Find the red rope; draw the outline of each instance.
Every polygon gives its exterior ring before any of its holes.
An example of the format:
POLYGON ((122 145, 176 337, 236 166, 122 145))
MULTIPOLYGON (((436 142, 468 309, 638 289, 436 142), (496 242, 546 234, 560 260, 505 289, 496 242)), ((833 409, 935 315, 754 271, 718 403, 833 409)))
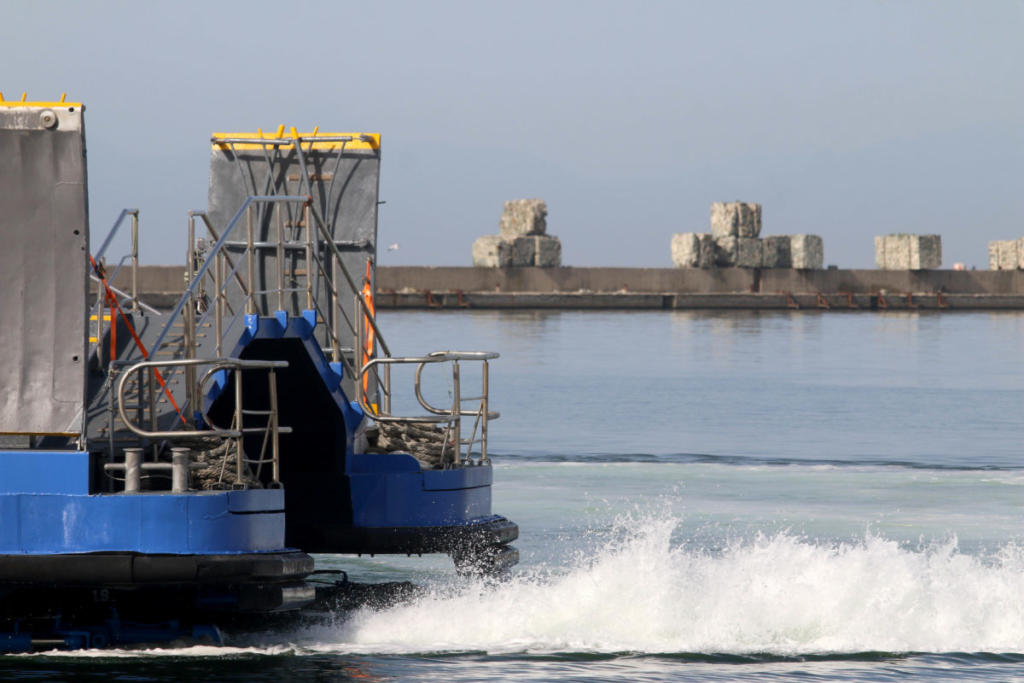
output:
MULTIPOLYGON (((145 359, 149 360, 149 354, 131 322, 121 308, 115 296, 109 286, 104 274, 100 269, 91 253, 89 259, 105 290, 105 296, 111 309, 116 311, 125 324, 133 339, 145 359)), ((188 423, 172 395, 158 369, 153 367, 154 375, 183 424, 188 427, 188 423)), ((114 360, 115 350, 114 345, 116 338, 116 319, 111 319, 111 331, 112 339, 111 352, 112 360, 114 360)))

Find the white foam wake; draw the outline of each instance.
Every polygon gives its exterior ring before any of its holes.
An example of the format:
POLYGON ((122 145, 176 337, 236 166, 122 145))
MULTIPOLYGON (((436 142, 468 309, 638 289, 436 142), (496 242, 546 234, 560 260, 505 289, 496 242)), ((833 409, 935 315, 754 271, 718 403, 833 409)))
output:
POLYGON ((1024 652, 1024 551, 1012 545, 984 558, 959 553, 955 540, 912 551, 870 534, 858 544, 824 544, 784 534, 735 543, 719 553, 675 547, 670 542, 676 519, 634 521, 624 541, 609 544, 594 558, 557 577, 516 579, 500 586, 475 585, 452 595, 431 595, 412 604, 381 612, 362 610, 333 630, 307 634, 320 642, 301 646, 317 651, 395 653, 454 651, 520 652, 767 653, 782 655, 879 651, 894 652, 1024 652))
POLYGON ((29 658, 99 659, 133 659, 142 657, 157 658, 213 658, 259 656, 277 656, 301 653, 301 649, 291 645, 282 645, 243 647, 208 645, 192 645, 180 647, 169 646, 165 647, 144 647, 127 649, 49 650, 27 653, 18 653, 9 656, 29 658))

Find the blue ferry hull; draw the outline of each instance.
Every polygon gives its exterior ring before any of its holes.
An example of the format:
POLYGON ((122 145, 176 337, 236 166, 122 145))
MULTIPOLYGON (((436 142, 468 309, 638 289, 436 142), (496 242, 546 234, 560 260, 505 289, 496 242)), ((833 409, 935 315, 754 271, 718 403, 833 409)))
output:
POLYGON ((249 133, 215 133, 210 139, 210 189, 207 212, 190 212, 185 284, 171 312, 160 312, 115 286, 121 264, 138 265, 138 210, 124 209, 97 251, 89 245, 83 111, 80 102, 4 102, 0 96, 0 155, 14 184, 1 196, 7 244, 0 252, 0 273, 23 295, 0 300, 0 339, 8 353, 0 378, 9 399, 0 403, 0 651, 30 647, 39 638, 77 648, 201 633, 194 628, 242 614, 270 614, 329 604, 344 582, 313 584, 313 553, 448 553, 462 570, 501 571, 516 562, 517 525, 491 512, 492 469, 487 454, 487 421, 499 416, 488 407, 487 363, 497 353, 439 352, 424 357, 394 358, 381 335, 373 311, 373 265, 376 255, 380 136, 372 133, 249 133), (414 392, 426 415, 392 416, 389 362, 417 365, 414 392), (453 403, 434 408, 421 397, 420 371, 437 361, 452 369, 453 403), (460 399, 459 363, 481 362, 482 396, 460 399), (132 217, 132 252, 119 260, 106 254, 126 217, 132 217), (385 426, 427 437, 382 447, 385 426), (90 308, 90 277, 99 294, 90 308))

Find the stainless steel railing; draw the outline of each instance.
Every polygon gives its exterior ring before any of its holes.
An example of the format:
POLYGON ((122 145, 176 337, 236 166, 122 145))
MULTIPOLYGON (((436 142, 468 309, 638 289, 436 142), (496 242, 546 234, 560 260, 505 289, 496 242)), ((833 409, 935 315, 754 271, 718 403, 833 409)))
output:
MULTIPOLYGON (((212 324, 216 356, 224 356, 224 340, 229 337, 243 314, 270 315, 258 303, 259 299, 276 302, 277 310, 289 310, 285 300, 293 296, 304 297, 305 308, 316 312, 318 321, 322 321, 328 355, 343 366, 351 378, 358 374, 359 360, 349 358, 346 352, 356 353, 361 326, 372 329, 382 352, 387 356, 390 352, 369 305, 358 295, 360 291, 344 263, 341 252, 306 195, 255 195, 248 198, 223 230, 217 231, 203 211, 189 211, 188 237, 189 247, 186 275, 189 285, 154 345, 158 348, 180 315, 185 322, 185 357, 192 357, 199 329, 212 324), (274 250, 277 272, 273 282, 259 284, 257 252, 274 250), (202 222, 214 244, 197 258, 196 219, 202 222), (285 273, 286 254, 300 253, 306 271, 300 276, 285 273), (256 240, 257 225, 272 224, 270 239, 256 240), (351 297, 355 300, 354 315, 349 315, 343 303, 351 297), (321 301, 320 292, 326 293, 326 301, 321 301), (230 293, 234 287, 241 296, 230 293), (345 339, 351 339, 351 346, 346 346, 345 339), (212 287, 207 297, 206 286, 212 287)), ((195 401, 195 377, 190 372, 187 405, 195 401)))
POLYGON ((280 458, 279 435, 291 433, 291 428, 279 424, 276 370, 288 367, 288 361, 248 360, 229 358, 212 359, 184 359, 145 361, 133 364, 124 371, 117 384, 117 406, 122 421, 129 430, 144 438, 170 441, 211 436, 234 440, 234 456, 236 471, 236 486, 244 486, 247 465, 257 465, 257 479, 263 464, 271 464, 270 485, 280 486, 280 458), (208 429, 184 429, 162 430, 157 428, 157 393, 158 368, 180 367, 195 368, 201 366, 209 366, 198 383, 199 390, 205 393, 206 385, 216 377, 227 371, 233 372, 234 388, 234 410, 232 424, 228 427, 217 426, 204 416, 208 429), (243 376, 246 371, 267 371, 269 406, 265 409, 246 409, 243 404, 243 376), (125 398, 126 387, 133 374, 137 374, 136 383, 138 390, 136 405, 137 420, 145 421, 148 407, 149 429, 139 426, 127 414, 129 403, 125 398), (264 438, 259 458, 247 458, 243 443, 246 434, 262 434, 264 438), (266 418, 263 426, 246 427, 246 416, 266 418), (148 381, 144 381, 142 374, 143 370, 149 370, 148 381), (266 453, 269 445, 270 455, 266 453))
MULTIPOLYGON (((357 356, 359 329, 373 330, 381 353, 390 353, 369 304, 363 300, 336 244, 314 208, 309 195, 254 195, 247 198, 226 226, 219 230, 213 226, 204 212, 194 210, 188 214, 188 248, 185 290, 146 349, 141 349, 143 358, 150 361, 153 354, 171 354, 171 358, 151 365, 159 383, 150 381, 150 391, 165 396, 180 419, 172 430, 177 435, 190 433, 191 417, 201 402, 203 392, 197 372, 204 361, 197 359, 201 340, 211 331, 214 343, 205 345, 202 355, 220 358, 231 352, 232 336, 238 334, 243 314, 271 315, 267 308, 286 309, 298 296, 307 310, 316 310, 320 340, 326 339, 326 354, 344 367, 348 377, 357 377, 360 360, 357 356), (259 255, 269 249, 276 255, 277 274, 262 282, 259 255), (305 261, 306 267, 301 277, 285 273, 286 257, 294 254, 305 261), (202 221, 211 242, 199 252, 196 236, 197 220, 202 221), (167 376, 157 375, 156 364, 163 368, 167 376), (355 309, 346 312, 351 300, 355 299, 355 309), (184 383, 177 381, 183 373, 184 383)), ((137 265, 138 211, 128 209, 122 211, 97 255, 101 259, 119 229, 131 217, 132 239, 130 262, 133 268, 137 265)), ((97 338, 102 340, 105 315, 102 295, 97 310, 97 338)), ((113 440, 115 406, 110 402, 110 433, 113 440)), ((126 364, 112 361, 110 379, 126 364)), ((153 432, 157 417, 155 409, 147 420, 152 423, 146 431, 153 432)), ((130 295, 131 306, 139 305, 135 288, 130 295)), ((98 346, 90 350, 100 355, 98 346)))
POLYGON ((362 379, 372 373, 378 378, 381 393, 379 405, 371 404, 365 395, 361 396, 360 404, 365 414, 377 422, 386 423, 431 423, 446 425, 441 461, 447 463, 447 447, 451 447, 451 464, 458 466, 465 461, 472 462, 473 446, 480 445, 478 463, 488 463, 488 421, 499 418, 501 413, 489 410, 489 361, 500 357, 497 352, 483 352, 437 351, 422 357, 394 357, 374 358, 362 366, 357 382, 361 387, 362 379), (419 416, 396 416, 392 412, 391 368, 395 365, 416 365, 413 388, 416 400, 429 414, 419 416), (423 397, 422 374, 427 365, 451 363, 452 401, 450 407, 438 407, 431 404, 423 397), (479 395, 463 396, 460 362, 481 362, 481 391, 479 395), (473 424, 468 438, 463 438, 462 418, 473 417, 473 424))
POLYGON ((139 238, 139 209, 124 208, 120 212, 99 249, 91 258, 96 268, 89 267, 90 279, 97 283, 97 298, 90 311, 90 322, 95 321, 95 336, 90 340, 89 355, 95 355, 100 366, 104 365, 104 356, 100 347, 105 335, 105 323, 109 322, 111 326, 117 325, 115 305, 108 300, 108 294, 121 298, 119 304, 123 310, 134 312, 143 309, 152 315, 161 315, 159 311, 141 301, 138 296, 139 238), (112 271, 104 260, 108 249, 124 223, 126 218, 130 218, 130 238, 129 251, 118 260, 112 271), (126 264, 130 267, 130 291, 126 292, 113 284, 126 264))
MULTIPOLYGON (((248 197, 225 227, 218 231, 202 211, 190 211, 188 215, 188 250, 186 262, 186 287, 151 346, 154 353, 160 350, 177 325, 181 325, 182 340, 181 357, 188 360, 195 359, 201 330, 212 325, 215 342, 212 354, 221 359, 228 350, 225 343, 244 314, 253 313, 269 314, 257 307, 257 297, 277 295, 277 306, 283 309, 286 294, 298 289, 286 287, 284 280, 284 252, 293 248, 285 240, 282 213, 286 209, 291 214, 296 206, 299 213, 309 215, 311 199, 305 195, 254 195, 248 197), (257 288, 256 226, 277 217, 277 239, 272 245, 277 253, 278 277, 271 287, 257 288), (196 218, 202 220, 214 244, 200 253, 197 249, 196 218), (237 287, 242 296, 229 296, 230 287, 237 287), (206 287, 212 283, 212 302, 207 298, 206 287), (240 246, 242 251, 231 254, 226 247, 240 246)), ((307 274, 305 292, 307 305, 316 310, 321 320, 334 322, 325 326, 330 335, 334 360, 346 365, 351 377, 356 369, 341 352, 338 316, 345 316, 335 285, 331 286, 332 294, 325 307, 317 300, 312 291, 313 276, 307 274)), ((308 263, 315 263, 318 276, 330 279, 331 269, 345 271, 339 255, 333 263, 325 264, 313 247, 312 230, 308 230, 303 247, 308 263)), ((201 395, 194 366, 185 364, 185 399, 180 403, 184 412, 196 405, 201 395)), ((172 367, 168 374, 172 377, 179 368, 172 367)), ((353 335, 355 326, 349 322, 353 335)))

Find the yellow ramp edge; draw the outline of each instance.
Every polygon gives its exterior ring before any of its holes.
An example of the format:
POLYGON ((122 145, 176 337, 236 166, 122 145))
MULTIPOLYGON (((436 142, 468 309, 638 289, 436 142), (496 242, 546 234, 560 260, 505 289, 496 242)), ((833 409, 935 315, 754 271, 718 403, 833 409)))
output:
POLYGON ((57 106, 77 107, 81 108, 83 106, 81 102, 66 102, 66 93, 62 93, 60 100, 54 101, 27 101, 27 93, 22 93, 21 98, 17 100, 6 100, 2 92, 0 92, 0 107, 46 107, 51 108, 57 106))
POLYGON ((277 146, 283 148, 294 146, 296 139, 301 141, 303 152, 310 149, 319 150, 343 149, 350 150, 380 150, 380 133, 346 132, 323 132, 316 128, 311 132, 299 132, 293 127, 286 132, 283 125, 272 132, 266 133, 260 129, 255 132, 214 132, 211 137, 211 145, 213 149, 260 150, 265 146, 256 141, 264 140, 281 141, 285 143, 277 146), (241 142, 219 142, 223 140, 253 140, 253 143, 241 142), (349 137, 349 141, 332 140, 332 138, 349 137), (317 142, 318 137, 329 139, 317 142))

